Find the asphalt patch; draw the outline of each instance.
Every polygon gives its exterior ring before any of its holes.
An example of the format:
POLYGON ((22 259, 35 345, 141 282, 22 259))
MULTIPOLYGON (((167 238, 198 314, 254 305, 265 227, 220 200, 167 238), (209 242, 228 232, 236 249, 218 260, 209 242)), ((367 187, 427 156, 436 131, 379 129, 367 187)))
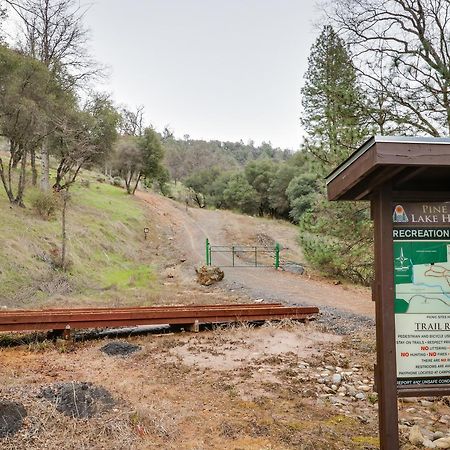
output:
POLYGON ((111 409, 116 403, 111 394, 105 389, 88 382, 70 382, 66 383, 59 383, 42 389, 40 396, 53 403, 57 411, 73 418, 91 418, 102 414, 111 409))
POLYGON ((136 345, 131 344, 127 342, 121 341, 117 341, 106 344, 100 350, 106 354, 110 356, 127 356, 141 349, 141 347, 136 345))
POLYGON ((0 401, 0 438, 4 438, 16 434, 20 430, 23 424, 23 419, 27 416, 27 412, 23 405, 19 403, 15 402, 5 401, 0 401))

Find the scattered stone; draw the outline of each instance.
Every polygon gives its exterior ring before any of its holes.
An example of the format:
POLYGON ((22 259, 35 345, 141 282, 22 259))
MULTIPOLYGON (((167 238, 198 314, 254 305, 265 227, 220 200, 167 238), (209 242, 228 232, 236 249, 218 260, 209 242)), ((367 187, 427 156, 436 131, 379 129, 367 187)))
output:
POLYGON ((360 392, 356 394, 355 397, 356 399, 360 400, 364 400, 366 399, 366 395, 362 392, 360 392))
POLYGON ((424 400, 420 400, 420 404, 421 402, 422 406, 429 407, 433 406, 434 403, 432 401, 424 400))
POLYGON ((88 382, 69 382, 65 383, 59 383, 42 389, 40 396, 51 402, 55 405, 57 411, 73 418, 90 418, 103 413, 111 409, 116 403, 110 393, 105 389, 94 385, 88 382))
POLYGON ((428 439, 424 439, 424 442, 423 440, 422 444, 425 448, 432 449, 436 448, 435 443, 428 439))
POLYGON ((19 431, 23 424, 23 419, 27 416, 27 412, 22 404, 4 400, 6 401, 0 401, 0 439, 16 434, 19 431))
POLYGON ((424 441, 424 436, 423 436, 421 431, 417 425, 414 425, 410 430, 409 436, 409 440, 411 444, 416 445, 421 445, 424 441))
POLYGON ((444 438, 440 438, 432 442, 434 443, 435 448, 444 449, 449 449, 450 447, 450 437, 442 437, 444 438))
POLYGON ((201 266, 200 268, 196 268, 197 278, 198 283, 204 286, 209 286, 217 282, 221 281, 224 277, 224 273, 219 267, 213 266, 201 266))
POLYGON ((338 385, 340 384, 342 380, 342 376, 338 373, 337 373, 333 375, 331 380, 333 384, 338 385))
POLYGON ((127 356, 135 352, 140 350, 141 348, 140 346, 134 345, 124 341, 114 341, 116 342, 111 342, 103 346, 100 350, 110 356, 127 356))

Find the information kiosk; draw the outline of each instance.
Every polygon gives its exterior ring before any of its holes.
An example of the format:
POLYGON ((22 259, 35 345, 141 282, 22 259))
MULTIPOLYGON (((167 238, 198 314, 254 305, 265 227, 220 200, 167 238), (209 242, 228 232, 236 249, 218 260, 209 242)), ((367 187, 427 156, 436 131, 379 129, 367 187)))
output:
POLYGON ((380 449, 385 450, 399 450, 397 396, 433 396, 450 395, 450 138, 394 137, 375 136, 370 139, 327 177, 328 199, 334 201, 370 201, 372 218, 374 222, 375 281, 373 287, 373 298, 376 303, 377 362, 375 368, 375 387, 378 393, 379 409, 380 449))

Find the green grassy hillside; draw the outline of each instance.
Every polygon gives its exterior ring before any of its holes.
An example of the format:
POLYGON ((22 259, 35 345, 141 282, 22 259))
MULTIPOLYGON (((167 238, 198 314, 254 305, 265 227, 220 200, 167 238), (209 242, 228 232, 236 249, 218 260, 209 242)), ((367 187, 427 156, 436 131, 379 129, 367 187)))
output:
POLYGON ((68 306, 83 304, 120 304, 151 303, 151 296, 157 293, 158 285, 152 261, 152 252, 150 242, 143 242, 143 227, 149 226, 143 206, 136 199, 125 194, 124 190, 96 180, 96 175, 85 172, 82 176, 89 183, 78 183, 72 187, 67 217, 68 257, 71 264, 66 272, 53 268, 52 257, 61 247, 61 211, 57 212, 56 217, 50 221, 42 219, 30 205, 30 197, 26 198, 27 209, 11 207, 3 190, 0 190, 0 307, 40 307, 48 305, 68 306))

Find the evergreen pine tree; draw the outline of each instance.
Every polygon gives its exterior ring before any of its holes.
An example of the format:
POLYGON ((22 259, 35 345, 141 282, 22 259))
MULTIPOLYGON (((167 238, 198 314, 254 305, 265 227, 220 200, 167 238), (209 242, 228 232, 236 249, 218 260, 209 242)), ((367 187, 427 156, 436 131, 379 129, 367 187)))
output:
POLYGON ((369 133, 364 112, 364 99, 357 82, 356 72, 345 42, 338 36, 331 26, 327 25, 312 47, 308 62, 308 67, 305 77, 305 84, 301 91, 303 111, 301 123, 307 135, 305 139, 305 149, 314 155, 322 172, 327 172, 344 160, 361 142, 369 133))
MULTIPOLYGON (((302 104, 303 108, 302 125, 307 135, 304 145, 305 149, 312 156, 319 185, 322 178, 350 155, 370 132, 367 117, 367 110, 364 106, 365 98, 359 87, 355 69, 345 43, 335 32, 331 26, 325 26, 311 50, 308 69, 305 76, 306 81, 302 91, 302 104)), ((300 225, 302 246, 306 257, 312 266, 331 276, 345 278, 358 283, 369 284, 372 276, 372 230, 367 207, 354 202, 342 203, 331 203, 326 201, 323 184, 320 194, 316 196, 314 204, 301 216, 300 225)), ((303 201, 301 197, 290 201, 294 205, 303 201)))

